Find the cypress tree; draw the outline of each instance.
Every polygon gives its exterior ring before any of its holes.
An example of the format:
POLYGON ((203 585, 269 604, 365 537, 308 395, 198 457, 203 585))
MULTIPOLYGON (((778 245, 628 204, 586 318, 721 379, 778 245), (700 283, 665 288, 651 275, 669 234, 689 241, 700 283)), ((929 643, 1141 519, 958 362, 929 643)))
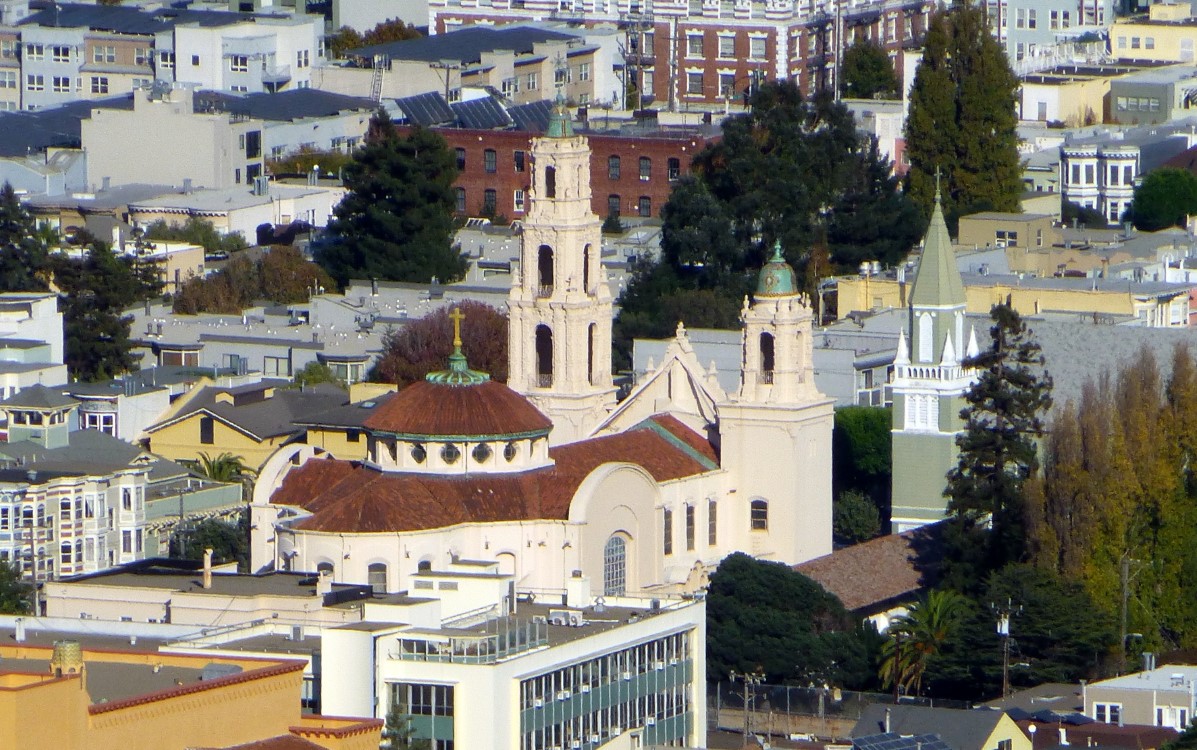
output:
POLYGON ((906 133, 906 154, 911 166, 907 179, 907 189, 929 217, 934 197, 937 169, 943 176, 943 205, 950 228, 954 229, 960 215, 979 210, 1018 211, 1018 198, 1022 188, 1020 158, 1018 152, 1016 100, 1018 82, 1001 47, 991 34, 980 7, 957 1, 949 10, 940 12, 931 19, 925 39, 924 54, 912 87, 906 133))
POLYGON ((958 571, 951 582, 964 588, 981 580, 985 572, 1022 559, 1025 549, 1024 483, 1039 469, 1038 442, 1043 434, 1042 416, 1051 407, 1051 378, 1042 368, 1044 362, 1040 348, 1017 312, 1007 305, 996 305, 992 311, 991 343, 967 363, 979 370, 978 380, 965 394, 966 407, 960 412, 966 428, 957 439, 959 458, 957 467, 948 473, 948 511, 954 524, 952 544, 960 554, 955 559, 982 570, 958 571), (986 524, 991 522, 991 531, 984 531, 986 524))
POLYGON ((345 168, 344 181, 349 191, 334 211, 335 217, 329 224, 330 241, 316 252, 316 260, 342 286, 352 277, 393 281, 428 282, 434 277, 444 282, 457 280, 465 273, 466 263, 452 244, 454 196, 452 187, 456 174, 453 158, 443 138, 426 128, 415 127, 408 136, 400 136, 384 111, 372 117, 365 145, 354 154, 354 162, 345 168))

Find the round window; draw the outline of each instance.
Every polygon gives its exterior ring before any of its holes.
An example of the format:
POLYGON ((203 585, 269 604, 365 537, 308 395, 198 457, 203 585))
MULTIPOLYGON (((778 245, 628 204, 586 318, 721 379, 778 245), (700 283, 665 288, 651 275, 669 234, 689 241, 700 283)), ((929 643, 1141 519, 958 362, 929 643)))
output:
POLYGON ((511 462, 516 458, 518 451, 515 443, 507 443, 504 448, 503 454, 506 461, 511 462))
POLYGON ((460 457, 460 450, 452 443, 444 445, 440 454, 443 461, 447 464, 453 464, 457 462, 460 457))
POLYGON ((414 444, 410 452, 412 459, 417 463, 421 464, 426 460, 427 454, 423 445, 419 444, 414 444))
POLYGON ((484 443, 480 443, 473 448, 472 455, 474 461, 481 464, 486 462, 492 454, 490 447, 484 443))

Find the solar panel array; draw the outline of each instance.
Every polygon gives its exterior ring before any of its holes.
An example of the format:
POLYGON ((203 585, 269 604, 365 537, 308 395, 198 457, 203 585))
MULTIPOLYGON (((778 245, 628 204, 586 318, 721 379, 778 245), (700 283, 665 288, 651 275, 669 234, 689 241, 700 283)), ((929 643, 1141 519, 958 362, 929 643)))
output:
POLYGON ((955 750, 934 734, 928 734, 908 736, 902 736, 891 732, 855 738, 852 739, 853 747, 857 750, 955 750))
POLYGON ((487 96, 482 98, 454 103, 450 105, 457 118, 459 126, 470 129, 507 129, 514 123, 502 105, 492 97, 487 96))
POLYGON ((436 92, 421 94, 396 100, 396 104, 409 122, 425 127, 453 123, 456 119, 454 112, 441 94, 436 92))
POLYGON ((553 102, 546 100, 531 103, 508 108, 507 112, 515 124, 516 129, 522 131, 528 131, 541 133, 547 130, 553 106, 553 102))

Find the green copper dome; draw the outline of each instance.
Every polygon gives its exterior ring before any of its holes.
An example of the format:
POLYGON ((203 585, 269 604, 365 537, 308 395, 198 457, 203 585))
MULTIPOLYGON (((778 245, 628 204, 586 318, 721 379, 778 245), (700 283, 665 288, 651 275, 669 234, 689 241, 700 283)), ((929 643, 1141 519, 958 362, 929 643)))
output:
POLYGON ((794 271, 784 258, 779 240, 774 245, 772 256, 760 271, 756 293, 757 297, 770 297, 791 296, 797 294, 798 290, 794 271))
POLYGON ((449 370, 429 372, 426 376, 426 381, 436 384, 454 386, 468 386, 481 384, 490 380, 489 374, 483 372, 471 370, 461 349, 462 343, 460 336, 460 325, 464 315, 456 307, 449 315, 454 327, 454 350, 449 359, 449 370))
POLYGON ((558 92, 545 135, 551 138, 569 138, 574 136, 571 117, 563 96, 558 92))

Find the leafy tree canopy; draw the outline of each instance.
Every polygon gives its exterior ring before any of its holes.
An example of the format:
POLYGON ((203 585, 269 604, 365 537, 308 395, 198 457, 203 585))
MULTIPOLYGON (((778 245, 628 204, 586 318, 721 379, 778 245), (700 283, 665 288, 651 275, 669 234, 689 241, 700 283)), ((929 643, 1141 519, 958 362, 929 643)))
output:
POLYGON ((321 289, 333 290, 336 284, 322 267, 306 259, 298 248, 280 245, 272 247, 255 262, 243 254, 235 256, 221 270, 204 277, 191 277, 173 298, 173 312, 181 314, 218 313, 238 314, 262 298, 279 305, 305 301, 321 289))
POLYGON ((806 101, 793 81, 763 83, 753 94, 751 112, 725 119, 722 139, 695 156, 693 176, 680 180, 662 210, 661 260, 638 263, 620 301, 621 311, 615 334, 618 360, 625 366, 633 337, 669 335, 680 319, 691 327, 736 327, 743 297, 754 289, 755 275, 775 241, 781 242, 787 259, 812 292, 819 277, 837 266, 855 268, 862 258, 895 264, 917 241, 924 225, 915 206, 900 193, 873 140, 860 137, 850 112, 827 95, 806 101))
POLYGON ((329 224, 327 241, 317 250, 316 259, 342 287, 353 277, 428 283, 434 278, 446 283, 463 277, 467 265, 459 250, 453 246, 455 161, 442 137, 427 129, 415 127, 405 137, 398 134, 386 113, 381 111, 372 118, 366 144, 355 152, 353 162, 344 169, 344 182, 349 191, 334 211, 335 217, 329 224))
POLYGON ((23 580, 18 569, 6 560, 0 560, 0 614, 17 615, 32 614, 32 605, 33 585, 23 580))
POLYGON ((1135 191, 1129 214, 1136 228, 1143 231, 1155 231, 1175 226, 1184 226, 1189 215, 1197 215, 1197 176, 1185 169, 1171 168, 1160 168, 1149 173, 1135 191))
POLYGON ((170 544, 172 555, 181 559, 202 560, 205 548, 213 548, 213 562, 217 564, 236 562, 240 572, 247 572, 249 564, 250 520, 248 511, 242 510, 236 518, 229 520, 218 518, 205 519, 174 534, 170 544))
POLYGON ((815 681, 850 687, 863 687, 873 680, 871 660, 881 641, 875 632, 846 611, 838 599, 813 581, 781 563, 756 560, 742 553, 735 553, 724 559, 711 577, 707 601, 707 650, 708 680, 725 680, 731 671, 751 672, 759 667, 773 684, 791 680, 807 683, 815 681))
POLYGON ((868 99, 881 98, 886 99, 895 98, 898 93, 899 82, 889 55, 881 46, 870 40, 861 39, 856 41, 845 51, 842 64, 843 95, 847 97, 868 99))
POLYGON ((979 700, 997 697, 1001 691, 1002 644, 995 628, 995 605, 1016 611, 1010 621, 1011 646, 1011 685, 1025 688, 1045 682, 1072 682, 1104 676, 1117 640, 1112 619, 1093 603, 1081 586, 1063 580, 1057 574, 1027 565, 1010 565, 991 576, 976 597, 966 600, 960 626, 948 637, 939 655, 930 662, 928 677, 932 695, 979 700))
POLYGON ((880 514, 880 520, 884 525, 889 519, 892 467, 892 450, 891 441, 892 414, 890 408, 853 406, 836 409, 834 419, 833 444, 833 486, 837 497, 845 492, 857 492, 869 498, 880 514))
POLYGON ((316 361, 309 363, 295 374, 293 381, 296 386, 304 387, 326 383, 335 385, 345 389, 345 381, 337 376, 328 366, 316 361))
POLYGON ((1100 211, 1080 205, 1072 201, 1062 200, 1062 223, 1070 227, 1074 222, 1085 227, 1094 228, 1104 228, 1108 226, 1106 218, 1100 211))
MULTIPOLYGON (((388 331, 383 337, 383 352, 369 374, 369 381, 399 384, 400 388, 423 379, 427 373, 445 369, 453 349, 453 330, 447 308, 442 308, 399 328, 388 331)), ((471 369, 486 372, 497 382, 506 382, 508 373, 507 315, 484 303, 464 299, 457 305, 464 317, 461 327, 462 348, 471 369)))
POLYGON ((270 172, 275 175, 290 174, 308 174, 318 165, 321 174, 336 175, 352 161, 352 155, 340 151, 324 150, 318 150, 306 147, 301 148, 280 158, 269 160, 269 166, 270 172))
POLYGON ((984 210, 1018 211, 1022 184, 1022 171, 1018 148, 1016 103, 1019 83, 1011 69, 1004 48, 993 38, 981 6, 957 0, 949 8, 932 16, 925 36, 923 58, 918 68, 912 88, 906 128, 906 155, 911 167, 906 178, 907 192, 921 206, 924 216, 930 215, 937 186, 937 173, 942 173, 943 208, 950 229, 954 232, 960 216, 984 210))
POLYGON ((348 26, 343 26, 335 33, 326 37, 326 44, 330 57, 339 58, 356 48, 389 42, 420 38, 422 35, 416 27, 408 25, 399 19, 391 19, 380 23, 363 34, 348 26))
POLYGON ((223 234, 217 231, 211 222, 197 217, 189 217, 183 225, 170 225, 164 220, 158 220, 149 224, 145 230, 145 237, 150 240, 179 241, 202 246, 206 253, 234 253, 248 247, 244 237, 238 232, 223 234))
POLYGON ((855 544, 877 537, 881 530, 881 516, 878 508, 871 498, 859 491, 849 490, 839 493, 836 497, 833 506, 833 531, 836 541, 842 544, 855 544))

